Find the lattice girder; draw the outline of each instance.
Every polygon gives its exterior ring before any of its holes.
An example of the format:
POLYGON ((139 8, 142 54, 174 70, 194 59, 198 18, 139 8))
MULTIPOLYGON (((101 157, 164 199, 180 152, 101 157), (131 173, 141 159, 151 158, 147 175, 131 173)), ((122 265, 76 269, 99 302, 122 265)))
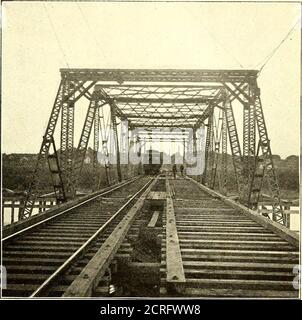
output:
MULTIPOLYGON (((61 167, 63 174, 64 186, 74 194, 81 171, 93 125, 94 151, 93 168, 97 166, 96 153, 98 149, 99 137, 101 133, 101 151, 109 156, 108 141, 109 137, 103 130, 105 125, 101 115, 103 115, 103 106, 107 104, 110 109, 109 119, 114 133, 110 139, 114 139, 118 179, 122 179, 120 164, 120 154, 117 127, 121 121, 127 121, 129 130, 138 129, 166 129, 196 130, 207 121, 208 125, 208 133, 206 139, 206 170, 203 180, 207 177, 211 187, 215 188, 215 180, 218 172, 220 190, 224 191, 226 186, 227 136, 230 144, 238 188, 241 192, 244 178, 243 163, 248 169, 248 180, 252 175, 256 141, 256 123, 263 153, 266 159, 266 170, 277 203, 279 192, 271 159, 271 153, 259 95, 256 89, 257 70, 198 70, 162 69, 153 70, 149 69, 61 69, 61 83, 38 158, 38 163, 31 189, 35 189, 38 174, 49 148, 49 139, 52 138, 59 115, 62 111, 61 146, 61 167), (73 156, 74 104, 83 97, 89 100, 89 105, 77 151, 73 156), (232 104, 236 99, 244 106, 243 128, 243 144, 241 149, 232 104), (220 139, 214 138, 213 110, 217 108, 224 111, 220 139)), ((183 136, 161 136, 155 134, 151 137, 141 135, 136 137, 153 142, 176 141, 186 144, 189 151, 190 144, 187 131, 183 136)), ((276 220, 281 221, 282 209, 275 211, 276 220)), ((104 161, 109 184, 109 165, 108 159, 104 161)), ((26 201, 26 207, 32 205, 32 191, 26 201)), ((22 216, 30 216, 31 209, 26 211, 22 216)))

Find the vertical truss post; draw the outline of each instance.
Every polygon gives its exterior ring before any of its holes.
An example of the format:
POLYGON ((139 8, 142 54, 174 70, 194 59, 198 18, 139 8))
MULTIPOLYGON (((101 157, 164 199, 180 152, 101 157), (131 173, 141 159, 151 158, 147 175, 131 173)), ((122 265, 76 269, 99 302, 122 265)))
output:
POLYGON ((219 134, 219 125, 222 119, 220 114, 219 113, 218 124, 216 121, 214 115, 212 116, 214 117, 213 122, 213 131, 212 135, 213 143, 212 141, 213 149, 212 167, 209 187, 213 189, 214 189, 216 180, 217 171, 219 159, 220 143, 221 135, 221 131, 219 134))
POLYGON ((202 183, 208 185, 210 173, 212 169, 212 161, 213 151, 212 153, 213 145, 213 106, 209 106, 210 110, 209 109, 209 114, 207 128, 206 138, 205 155, 205 164, 204 171, 202 179, 202 183))
POLYGON ((99 164, 98 160, 99 144, 100 125, 100 121, 99 106, 96 106, 94 121, 94 133, 93 152, 93 173, 95 181, 94 185, 96 189, 98 188, 99 184, 99 164))
POLYGON ((228 96, 226 94, 226 99, 224 102, 224 108, 229 138, 231 149, 234 169, 238 192, 240 198, 242 199, 242 186, 244 182, 243 183, 242 170, 242 161, 241 150, 237 131, 236 124, 231 103, 228 96))
POLYGON ((51 136, 50 141, 51 139, 51 144, 53 148, 53 152, 52 154, 48 154, 47 158, 50 172, 51 172, 51 176, 54 189, 55 196, 57 200, 57 204, 59 204, 65 201, 66 197, 62 175, 61 170, 59 164, 59 160, 53 136, 51 136))
POLYGON ((117 128, 116 115, 115 105, 114 104, 110 104, 111 120, 113 128, 114 139, 115 143, 116 155, 117 164, 116 162, 117 167, 118 181, 120 182, 122 181, 122 177, 120 159, 120 154, 119 145, 117 128))
POLYGON ((208 160, 207 179, 207 185, 211 188, 213 188, 214 171, 215 157, 215 149, 214 130, 214 115, 213 113, 211 129, 210 134, 210 142, 208 160))
MULTIPOLYGON (((215 138, 214 131, 213 129, 213 142, 214 148, 213 161, 213 165, 211 177, 211 181, 210 188, 214 189, 216 180, 217 171, 219 160, 220 145, 221 135, 222 131, 219 132, 219 125, 221 121, 222 123, 223 117, 220 111, 219 119, 217 124, 214 120, 216 135, 216 137, 215 138)), ((221 131, 222 129, 222 125, 221 127, 221 131)))
POLYGON ((104 105, 101 106, 101 111, 99 119, 100 119, 100 123, 101 143, 101 147, 102 153, 104 157, 104 164, 106 179, 107 185, 110 185, 111 181, 110 176, 110 164, 109 159, 108 142, 108 138, 109 134, 108 125, 106 125, 104 110, 104 105))
MULTIPOLYGON (((199 149, 200 153, 199 156, 202 157, 201 160, 202 162, 203 160, 203 163, 201 162, 202 166, 204 164, 205 158, 203 158, 202 152, 203 154, 205 150, 202 148, 204 148, 203 143, 205 142, 204 137, 203 133, 202 135, 201 133, 199 136, 199 149)), ((201 182, 202 182, 203 174, 205 172, 203 172, 198 175, 198 180, 196 181, 201 182)), ((205 127, 204 124, 203 124, 199 126, 199 130, 200 129, 204 130, 205 127)), ((205 168, 204 169, 205 171, 205 168)))
POLYGON ((134 144, 133 133, 131 129, 129 127, 128 134, 128 167, 128 176, 131 177, 134 175, 134 168, 133 168, 131 163, 131 159, 130 154, 134 152, 134 144))
MULTIPOLYGON (((260 97, 260 90, 256 82, 252 85, 252 99, 254 100, 255 116, 256 121, 258 129, 259 141, 259 148, 257 158, 259 163, 259 158, 263 164, 263 179, 264 175, 267 180, 273 202, 272 204, 273 210, 273 220, 283 224, 285 224, 284 212, 282 207, 280 197, 280 193, 274 166, 271 149, 264 117, 262 105, 260 97), (261 159, 259 154, 261 150, 262 154, 261 159)), ((258 199, 261 191, 259 188, 255 188, 255 177, 253 177, 250 188, 250 192, 259 193, 255 198, 258 199)), ((255 170, 259 165, 255 164, 255 170)))
POLYGON ((73 167, 73 153, 74 131, 74 103, 73 101, 74 95, 70 96, 70 92, 74 89, 74 84, 68 80, 64 80, 64 100, 62 104, 61 119, 61 134, 60 141, 61 145, 60 156, 60 165, 62 173, 62 177, 64 184, 66 187, 66 194, 68 198, 72 190, 71 180, 73 167))
MULTIPOLYGON (((193 131, 193 156, 196 160, 197 162, 197 157, 196 159, 197 155, 197 136, 196 132, 197 130, 194 126, 193 131)), ((196 178, 198 179, 198 175, 196 178)))
MULTIPOLYGON (((184 136, 183 138, 183 162, 185 162, 186 150, 185 152, 186 148, 186 140, 184 136)), ((184 135, 184 130, 182 130, 182 134, 184 135)))
MULTIPOLYGON (((256 135, 255 116, 255 109, 253 104, 247 103, 243 105, 243 163, 244 167, 243 172, 244 179, 248 182, 245 186, 249 186, 250 185, 253 172, 254 168, 255 148, 256 135)), ((249 196, 248 193, 248 188, 245 188, 244 195, 244 202, 246 202, 249 196)))
POLYGON ((129 156, 128 158, 129 150, 129 133, 128 126, 124 124, 127 122, 123 120, 127 120, 125 119, 123 119, 121 122, 120 129, 120 135, 121 139, 119 144, 120 148, 120 161, 122 165, 123 163, 123 170, 124 178, 128 178, 128 162, 129 156))
POLYGON ((74 166, 72 183, 73 191, 73 195, 75 195, 75 192, 80 175, 82 170, 83 164, 85 157, 90 136, 94 120, 95 120, 95 115, 98 104, 98 102, 97 97, 93 94, 90 101, 81 135, 76 153, 76 156, 74 160, 74 166))
POLYGON ((196 158, 197 152, 197 139, 196 132, 196 128, 193 128, 193 154, 196 158))
POLYGON ((221 162, 220 181, 220 189, 221 193, 226 195, 227 191, 227 135, 226 116, 224 111, 223 114, 221 138, 222 146, 221 144, 222 151, 221 158, 221 162))
POLYGON ((135 149, 139 158, 141 159, 140 164, 139 162, 138 174, 144 174, 144 167, 142 161, 142 147, 141 140, 139 136, 137 136, 135 143, 135 149))
POLYGON ((48 123, 42 143, 40 149, 31 181, 26 197, 24 201, 24 205, 19 214, 20 219, 24 219, 30 217, 32 213, 34 203, 37 196, 38 189, 39 185, 39 181, 42 173, 45 166, 45 162, 48 154, 52 139, 61 109, 63 98, 63 79, 60 83, 56 97, 50 116, 48 123))
POLYGON ((139 167, 139 174, 143 175, 145 173, 144 170, 143 159, 144 161, 144 149, 145 145, 144 140, 140 137, 138 135, 137 140, 137 153, 139 158, 141 159, 139 167))
POLYGON ((261 142, 259 142, 255 159, 255 163, 254 168, 249 187, 248 202, 248 206, 253 210, 257 210, 263 183, 265 172, 265 165, 264 160, 260 153, 261 153, 261 142))
POLYGON ((244 104, 243 107, 243 153, 243 163, 246 165, 248 165, 249 147, 249 141, 250 143, 249 136, 249 128, 250 106, 249 104, 244 104))
POLYGON ((189 138, 187 144, 187 156, 188 158, 192 156, 194 151, 194 150, 193 143, 194 145, 193 138, 193 134, 194 136, 193 130, 191 131, 190 129, 189 134, 189 138))

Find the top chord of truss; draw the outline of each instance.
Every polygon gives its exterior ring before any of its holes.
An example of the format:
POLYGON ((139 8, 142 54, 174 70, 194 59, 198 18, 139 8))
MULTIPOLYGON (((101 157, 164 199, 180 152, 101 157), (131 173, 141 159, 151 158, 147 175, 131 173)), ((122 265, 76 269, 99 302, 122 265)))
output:
POLYGON ((236 82, 248 82, 257 79, 258 70, 230 70, 184 69, 67 69, 65 68, 60 70, 62 78, 72 80, 101 81, 115 81, 121 84, 126 81, 133 82, 229 82, 227 81, 236 82))

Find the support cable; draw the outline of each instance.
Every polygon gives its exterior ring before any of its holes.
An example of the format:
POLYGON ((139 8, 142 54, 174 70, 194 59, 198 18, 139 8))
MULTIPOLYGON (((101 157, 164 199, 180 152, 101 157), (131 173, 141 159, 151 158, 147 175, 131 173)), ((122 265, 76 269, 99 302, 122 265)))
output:
MULTIPOLYGON (((302 20, 300 19, 298 19, 296 23, 294 25, 288 32, 285 36, 280 42, 272 51, 263 61, 263 63, 260 69, 259 68, 258 77, 262 71, 267 64, 272 58, 276 53, 278 50, 282 45, 288 38, 294 30, 299 22, 302 20)), ((260 63, 259 62, 256 66, 256 67, 260 65, 260 63)))
MULTIPOLYGON (((210 37, 214 39, 219 46, 230 56, 231 56, 234 61, 236 61, 236 63, 240 65, 241 68, 245 68, 244 67, 238 59, 231 53, 229 49, 226 48, 226 46, 224 46, 220 40, 219 41, 215 35, 211 32, 209 30, 204 24, 202 24, 204 29, 205 29, 210 36, 210 37)), ((195 16, 197 15, 193 14, 193 15, 200 23, 200 19, 195 16)))
POLYGON ((65 61, 65 65, 66 64, 69 69, 70 67, 68 63, 66 55, 61 44, 58 36, 53 23, 50 15, 44 2, 43 4, 44 8, 48 19, 53 32, 55 36, 57 42, 65 61))
POLYGON ((106 55, 105 57, 103 50, 101 50, 101 47, 99 42, 95 36, 95 35, 90 25, 87 20, 83 11, 77 2, 76 5, 79 11, 86 26, 89 33, 91 34, 95 44, 98 49, 104 58, 106 59, 106 55))

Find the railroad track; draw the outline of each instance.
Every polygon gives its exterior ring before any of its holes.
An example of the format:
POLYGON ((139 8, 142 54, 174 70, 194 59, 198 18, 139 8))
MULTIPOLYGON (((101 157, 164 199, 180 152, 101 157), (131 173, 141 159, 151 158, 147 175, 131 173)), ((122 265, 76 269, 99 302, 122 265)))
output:
MULTIPOLYGON (((174 220, 175 227, 174 234, 166 219, 164 222, 166 228, 163 232, 161 271, 161 295, 163 296, 220 297, 297 298, 300 292, 293 287, 293 281, 297 274, 292 273, 294 266, 299 264, 299 250, 298 245, 284 239, 281 232, 276 233, 269 228, 271 222, 263 219, 264 223, 258 223, 252 218, 226 203, 218 197, 203 190, 192 180, 177 179, 169 181, 170 194, 172 211, 167 213, 167 219, 174 220), (171 190, 175 190, 175 197, 172 201, 171 190), (173 239, 171 244, 168 237, 173 239)), ((288 235, 284 230, 284 235, 288 235)))
POLYGON ((206 298, 210 297, 231 298, 297 298, 300 292, 293 287, 293 281, 296 276, 293 272, 293 267, 299 264, 298 241, 297 235, 283 227, 257 214, 250 213, 247 209, 200 185, 191 179, 171 179, 159 176, 153 179, 145 177, 100 194, 78 205, 62 212, 46 223, 41 223, 23 234, 22 231, 4 241, 3 263, 7 267, 8 289, 3 291, 3 296, 46 297, 102 297, 110 295, 117 296, 158 296, 165 297, 178 296, 206 298), (110 294, 111 286, 116 287, 110 294))
MULTIPOLYGON (((3 297, 27 297, 50 296, 61 296, 81 271, 83 267, 87 264, 123 218, 131 206, 141 194, 151 183, 151 178, 144 177, 117 186, 64 211, 63 213, 47 219, 3 239, 3 263, 7 271, 7 288, 1 292, 3 297)), ((127 246, 121 244, 120 252, 127 251, 127 246)))

